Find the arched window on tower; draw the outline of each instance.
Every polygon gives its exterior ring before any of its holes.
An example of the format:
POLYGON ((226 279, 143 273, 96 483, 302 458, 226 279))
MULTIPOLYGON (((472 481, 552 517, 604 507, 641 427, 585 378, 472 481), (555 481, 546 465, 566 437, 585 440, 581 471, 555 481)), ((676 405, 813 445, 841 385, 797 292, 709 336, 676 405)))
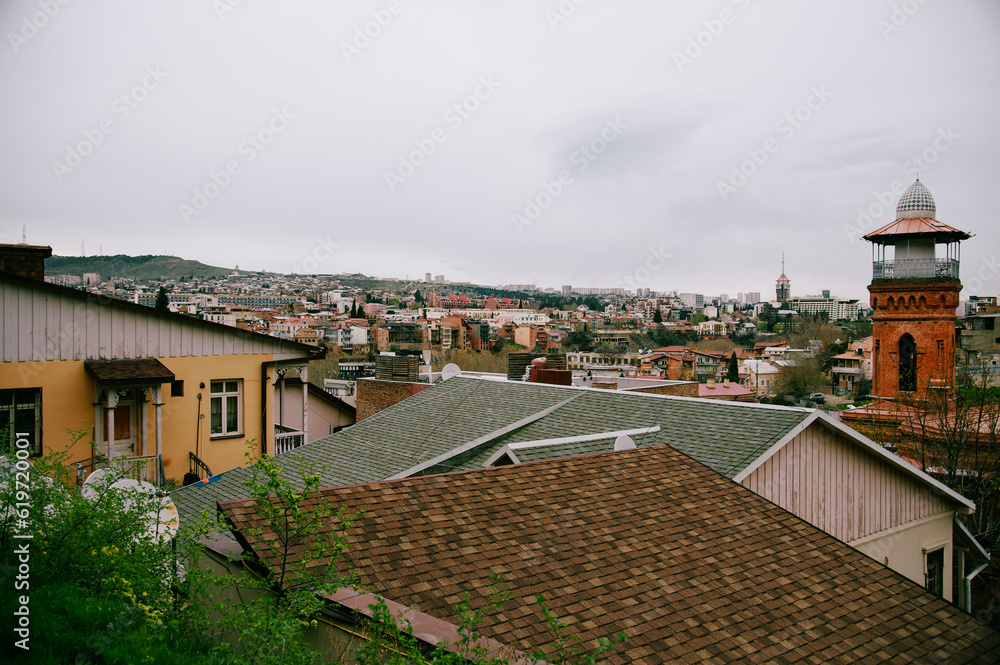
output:
POLYGON ((898 344, 899 358, 899 364, 898 373, 899 383, 898 390, 901 392, 916 392, 917 364, 917 353, 915 339, 908 333, 901 337, 898 344))

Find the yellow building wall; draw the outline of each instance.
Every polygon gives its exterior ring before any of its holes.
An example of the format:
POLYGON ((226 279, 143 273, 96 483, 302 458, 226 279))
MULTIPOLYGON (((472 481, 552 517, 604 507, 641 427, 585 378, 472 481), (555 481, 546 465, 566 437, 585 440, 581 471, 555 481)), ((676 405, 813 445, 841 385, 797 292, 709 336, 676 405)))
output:
MULTIPOLYGON (((170 383, 162 384, 162 447, 165 478, 181 482, 189 467, 188 452, 195 451, 196 438, 200 432, 199 457, 216 473, 246 464, 247 441, 253 439, 255 454, 259 454, 262 440, 269 437, 273 423, 273 402, 270 386, 262 392, 267 396, 265 430, 261 432, 262 363, 272 361, 272 354, 158 358, 162 363, 184 382, 184 396, 171 398, 170 383), (210 381, 222 379, 243 379, 242 436, 212 439, 209 435, 210 381), (197 396, 200 392, 202 396, 200 421, 197 396)), ((91 443, 94 439, 94 382, 84 369, 84 360, 13 363, 0 363, 0 389, 42 388, 42 441, 45 451, 69 451, 68 463, 90 458, 93 454, 91 443), (86 428, 87 435, 73 446, 67 430, 86 428)), ((155 455, 155 407, 147 402, 146 451, 155 455)), ((141 414, 137 418, 138 440, 136 454, 143 454, 141 414)), ((268 453, 273 452, 273 442, 268 441, 268 453)), ((269 377, 274 369, 268 368, 269 377)))
MULTIPOLYGON (((269 436, 273 419, 272 400, 267 401, 265 434, 261 432, 261 364, 272 360, 271 354, 160 358, 161 362, 175 374, 176 380, 184 380, 184 396, 171 398, 169 384, 163 384, 163 459, 166 479, 173 478, 180 484, 189 467, 188 452, 194 452, 197 441, 198 455, 215 474, 246 464, 247 441, 254 440, 254 452, 257 456, 261 449, 261 441, 269 436), (237 437, 211 438, 209 434, 211 380, 243 379, 242 412, 242 435, 237 437), (199 392, 202 396, 199 421, 199 392)), ((155 435, 155 408, 149 404, 148 411, 150 441, 155 435)), ((269 440, 268 451, 273 449, 269 440)))
POLYGON ((84 361, 43 361, 18 363, 0 363, 0 389, 19 389, 42 388, 42 443, 45 454, 51 449, 55 451, 69 451, 69 462, 88 459, 93 455, 91 444, 93 436, 94 406, 94 393, 93 382, 84 369, 84 361), (67 430, 78 430, 84 427, 88 432, 79 442, 71 446, 72 439, 67 430))

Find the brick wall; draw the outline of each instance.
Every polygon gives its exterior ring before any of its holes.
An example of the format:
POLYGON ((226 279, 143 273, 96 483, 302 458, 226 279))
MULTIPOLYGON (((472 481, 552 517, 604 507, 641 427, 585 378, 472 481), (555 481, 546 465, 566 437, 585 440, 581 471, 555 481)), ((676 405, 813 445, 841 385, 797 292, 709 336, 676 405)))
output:
POLYGON ((368 378, 362 378, 356 382, 357 418, 358 422, 431 386, 425 383, 415 383, 396 381, 387 381, 368 378))
POLYGON ((911 335, 915 341, 917 354, 916 396, 925 397, 928 385, 937 380, 949 386, 955 386, 955 335, 956 314, 961 286, 957 281, 911 283, 900 279, 869 285, 873 310, 873 394, 882 397, 895 397, 899 391, 899 340, 905 334, 911 335))
POLYGON ((52 248, 47 246, 37 246, 2 244, 0 248, 0 272, 7 272, 31 279, 44 280, 44 260, 52 256, 52 248))

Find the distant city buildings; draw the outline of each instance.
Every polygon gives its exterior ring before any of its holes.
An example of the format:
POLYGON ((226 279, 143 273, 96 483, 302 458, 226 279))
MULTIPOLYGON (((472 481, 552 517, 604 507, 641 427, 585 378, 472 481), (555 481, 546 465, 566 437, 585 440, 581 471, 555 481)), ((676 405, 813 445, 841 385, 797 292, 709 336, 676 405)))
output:
POLYGON ((857 320, 859 313, 859 304, 857 299, 838 299, 829 297, 830 291, 825 290, 826 296, 812 296, 792 298, 782 302, 787 302, 789 308, 803 314, 815 314, 825 313, 830 321, 844 321, 857 320))

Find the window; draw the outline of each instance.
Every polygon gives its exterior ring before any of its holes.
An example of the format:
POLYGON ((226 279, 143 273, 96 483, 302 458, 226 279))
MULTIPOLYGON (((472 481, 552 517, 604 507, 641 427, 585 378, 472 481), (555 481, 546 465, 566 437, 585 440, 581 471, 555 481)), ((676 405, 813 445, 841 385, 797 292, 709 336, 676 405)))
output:
POLYGON ((16 434, 27 434, 30 445, 30 456, 38 456, 42 453, 41 426, 41 387, 32 389, 8 390, 0 390, 0 431, 5 443, 9 440, 13 444, 16 434))
POLYGON ((210 435, 219 437, 238 435, 242 433, 242 380, 220 380, 211 382, 210 429, 210 435))
POLYGON ((915 340, 910 334, 906 333, 900 339, 898 345, 899 358, 898 375, 898 390, 902 392, 912 392, 917 390, 917 352, 915 340))
POLYGON ((175 380, 171 382, 171 397, 184 397, 184 380, 175 380))
POLYGON ((925 553, 925 587, 932 593, 940 597, 944 596, 944 548, 942 547, 925 553))

